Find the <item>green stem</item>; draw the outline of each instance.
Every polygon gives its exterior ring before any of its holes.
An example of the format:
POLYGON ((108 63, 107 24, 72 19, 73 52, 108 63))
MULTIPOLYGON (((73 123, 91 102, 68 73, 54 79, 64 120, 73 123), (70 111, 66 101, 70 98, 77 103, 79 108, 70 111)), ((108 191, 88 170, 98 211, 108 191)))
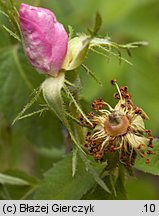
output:
POLYGON ((118 170, 118 177, 123 183, 124 185, 125 183, 125 169, 123 164, 119 163, 118 170))
POLYGON ((125 186, 125 168, 123 164, 119 163, 118 170, 118 175, 116 183, 116 189, 117 195, 117 199, 127 199, 127 196, 125 186))

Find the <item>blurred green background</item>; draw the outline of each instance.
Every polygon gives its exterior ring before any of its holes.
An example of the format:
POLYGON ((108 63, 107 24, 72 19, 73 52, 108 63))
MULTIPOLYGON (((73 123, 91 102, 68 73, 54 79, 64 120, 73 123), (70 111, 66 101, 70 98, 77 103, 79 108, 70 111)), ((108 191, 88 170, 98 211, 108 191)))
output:
MULTIPOLYGON (((146 127, 153 130, 153 134, 156 138, 159 133, 159 116, 158 112, 159 102, 159 38, 159 0, 95 0, 49 0, 41 1, 35 0, 32 5, 45 7, 51 9, 56 15, 61 23, 68 29, 68 25, 72 26, 76 32, 87 32, 87 28, 92 26, 94 16, 97 11, 101 14, 103 22, 100 35, 111 37, 112 41, 125 44, 126 43, 137 41, 146 41, 150 44, 148 46, 139 48, 132 51, 132 58, 129 57, 123 49, 122 55, 134 64, 131 66, 124 62, 119 63, 118 59, 114 57, 107 59, 94 53, 89 53, 85 63, 96 75, 102 81, 103 89, 92 79, 88 76, 84 70, 80 69, 80 74, 82 82, 82 94, 81 98, 89 103, 96 98, 102 97, 114 106, 115 102, 112 97, 115 90, 110 84, 110 79, 117 79, 118 85, 128 85, 135 104, 143 109, 148 115, 150 120, 146 122, 146 127)), ((48 113, 44 114, 40 117, 36 116, 18 122, 13 126, 11 126, 12 121, 30 99, 33 89, 37 87, 45 77, 44 75, 39 75, 30 65, 27 61, 22 49, 15 39, 11 38, 2 27, 2 24, 10 25, 4 16, 0 14, 0 108, 0 172, 9 172, 9 170, 21 170, 26 172, 30 175, 41 177, 44 172, 55 162, 59 160, 65 155, 65 151, 63 143, 62 128, 61 124, 56 117, 48 113)), ((128 199, 159 199, 159 187, 158 178, 156 177, 137 172, 137 177, 128 178, 127 185, 128 199)), ((17 9, 22 1, 18 0, 16 3, 17 9)), ((24 2, 30 4, 30 1, 23 1, 24 2)), ((35 105, 32 110, 36 109, 35 105)))

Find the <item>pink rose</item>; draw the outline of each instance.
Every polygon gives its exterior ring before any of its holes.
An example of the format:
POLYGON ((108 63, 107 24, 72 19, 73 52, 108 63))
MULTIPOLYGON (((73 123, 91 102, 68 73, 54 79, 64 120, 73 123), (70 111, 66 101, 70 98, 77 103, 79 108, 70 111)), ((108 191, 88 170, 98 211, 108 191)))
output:
POLYGON ((20 20, 20 25, 22 33, 23 39, 24 48, 27 55, 31 63, 35 68, 43 73, 49 74, 53 76, 57 76, 61 68, 66 55, 68 43, 68 36, 62 24, 57 21, 55 16, 52 12, 47 9, 36 7, 31 6, 26 4, 21 4, 19 12, 20 20))

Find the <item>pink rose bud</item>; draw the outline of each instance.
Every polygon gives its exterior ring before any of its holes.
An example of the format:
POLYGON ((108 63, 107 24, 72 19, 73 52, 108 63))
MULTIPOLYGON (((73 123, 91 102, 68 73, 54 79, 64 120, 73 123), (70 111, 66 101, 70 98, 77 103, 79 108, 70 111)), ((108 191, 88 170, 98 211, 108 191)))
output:
POLYGON ((28 57, 31 63, 35 68, 43 73, 49 74, 56 77, 61 68, 67 51, 68 41, 68 36, 62 24, 57 21, 55 16, 52 12, 47 9, 36 7, 31 6, 26 4, 21 4, 19 13, 20 19, 20 25, 22 33, 24 46, 26 54, 28 57))

